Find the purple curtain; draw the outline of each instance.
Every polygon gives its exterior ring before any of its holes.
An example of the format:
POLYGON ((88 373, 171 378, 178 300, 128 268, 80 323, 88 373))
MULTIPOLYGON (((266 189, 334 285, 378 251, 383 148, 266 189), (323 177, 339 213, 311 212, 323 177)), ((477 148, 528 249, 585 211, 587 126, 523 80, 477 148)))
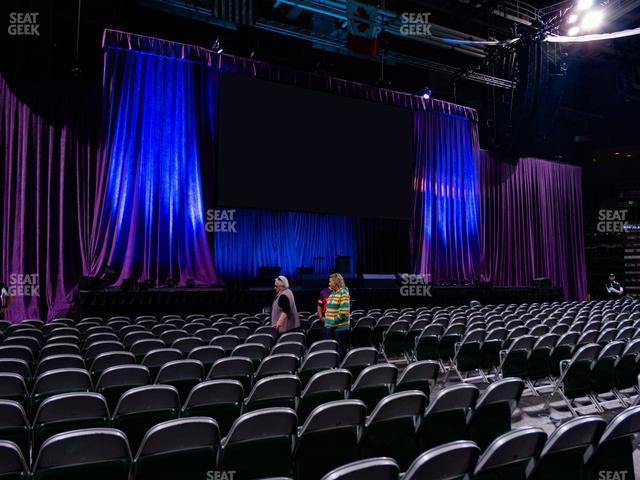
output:
POLYGON ((511 159, 482 150, 479 165, 481 182, 481 213, 482 277, 498 285, 529 285, 534 277, 549 277, 552 285, 563 287, 565 299, 586 300, 586 268, 585 264, 581 176, 580 167, 534 158, 511 159))
POLYGON ((102 168, 97 126, 99 122, 99 92, 78 82, 32 84, 23 80, 11 82, 0 75, 0 151, 4 162, 0 171, 0 233, 0 278, 8 285, 13 296, 13 303, 6 315, 9 320, 18 321, 28 318, 49 318, 66 312, 78 280, 91 262, 91 253, 95 240, 92 235, 92 227, 96 218, 97 177, 102 168))
POLYGON ((432 112, 414 111, 414 122, 415 171, 414 180, 414 223, 411 228, 411 249, 413 272, 426 275, 428 280, 436 283, 454 281, 472 281, 478 278, 480 269, 479 226, 479 184, 477 160, 478 145, 476 123, 461 117, 432 112))

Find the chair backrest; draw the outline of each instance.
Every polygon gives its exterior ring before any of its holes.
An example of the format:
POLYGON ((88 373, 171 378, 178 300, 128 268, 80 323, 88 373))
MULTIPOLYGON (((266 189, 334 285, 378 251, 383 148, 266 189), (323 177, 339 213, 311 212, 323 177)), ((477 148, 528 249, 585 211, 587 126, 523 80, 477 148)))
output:
POLYGON ((120 460, 131 461, 131 455, 126 436, 119 430, 108 428, 97 428, 93 429, 76 430, 55 435, 45 441, 40 450, 34 465, 35 474, 40 470, 73 465, 114 460, 120 460))
POLYGON ((378 457, 361 460, 344 465, 333 470, 326 474, 321 480, 397 480, 399 476, 400 470, 399 466, 392 458, 386 457, 378 457))
POLYGON ((558 341, 560 337, 556 334, 548 333, 538 338, 533 348, 535 349, 550 348, 554 347, 558 341))
POLYGON ((364 365, 371 365, 376 363, 377 359, 378 353, 376 349, 372 347, 364 347, 360 348, 355 348, 348 351, 343 361, 341 366, 344 368, 349 366, 364 365))
POLYGON ((529 350, 533 349, 536 341, 535 337, 529 335, 526 335, 515 338, 509 349, 509 352, 520 350, 529 350))
POLYGON ((397 381, 398 386, 404 383, 419 381, 436 381, 439 371, 439 363, 431 360, 425 360, 423 361, 413 362, 408 365, 401 374, 397 381))
POLYGON ((47 392, 57 390, 73 389, 78 390, 90 390, 92 386, 91 380, 87 371, 82 369, 73 368, 65 369, 52 370, 44 373, 36 378, 33 389, 34 394, 47 392))
POLYGON ((335 352, 339 351, 339 346, 337 341, 333 340, 322 340, 314 342, 308 349, 308 354, 309 354, 321 351, 331 351, 335 352))
POLYGON ((295 355, 289 354, 276 354, 265 357, 260 364, 256 373, 257 376, 268 374, 271 372, 289 373, 294 374, 300 360, 295 355))
POLYGON ((390 420, 395 418, 413 416, 417 417, 422 415, 428 400, 424 393, 416 390, 401 392, 390 394, 380 400, 367 420, 366 426, 379 422, 390 420))
POLYGON ((304 359, 300 368, 300 372, 308 369, 323 368, 336 368, 339 363, 339 352, 324 350, 306 354, 304 359))
POLYGON ((493 403, 502 402, 506 402, 510 405, 511 412, 513 412, 520 400, 524 387, 524 382, 518 378, 505 378, 490 384, 480 397, 476 405, 476 409, 493 403))
POLYGON ((142 365, 117 365, 106 369, 102 372, 96 386, 99 388, 97 389, 123 385, 147 385, 151 383, 150 373, 148 368, 142 365))
POLYGON ((484 329, 475 329, 466 333, 462 339, 462 343, 480 343, 484 340, 486 333, 484 329))
POLYGON ((630 407, 624 410, 611 420, 600 439, 600 444, 614 439, 637 434, 640 430, 640 405, 630 407))
POLYGON ((436 479, 443 480, 463 477, 473 471, 477 463, 480 453, 480 448, 473 442, 464 440, 460 440, 444 444, 433 448, 419 455, 408 468, 403 477, 403 480, 409 480, 436 479))
POLYGON ((178 360, 166 363, 160 369, 156 379, 156 383, 168 382, 177 380, 192 379, 202 379, 205 375, 202 363, 197 360, 190 360, 178 360))
POLYGON ((279 436, 291 436, 295 435, 297 428, 297 418, 295 413, 291 408, 272 407, 258 410, 241 415, 233 424, 228 434, 224 440, 224 445, 260 438, 279 436))
POLYGON ((0 440, 0 476, 4 477, 6 474, 8 478, 21 478, 20 474, 27 478, 28 472, 27 464, 19 447, 13 442, 5 440, 0 440))
POLYGON ((325 403, 315 408, 310 414, 301 429, 299 436, 301 437, 305 434, 335 428, 354 426, 363 426, 366 418, 366 406, 362 401, 354 399, 348 400, 338 400, 325 403))
POLYGON ((272 355, 279 354, 290 354, 294 355, 300 359, 304 354, 305 348, 303 343, 297 342, 287 341, 285 342, 279 342, 272 348, 271 353, 272 355))
POLYGON ((467 384, 462 384, 445 388, 437 394, 427 409, 426 414, 435 413, 454 409, 467 408, 473 408, 476 404, 479 394, 478 388, 473 385, 467 384))
POLYGON ((184 404, 184 408, 215 404, 218 403, 229 403, 242 402, 244 395, 242 384, 236 380, 220 379, 218 380, 211 380, 202 382, 193 387, 184 404))
POLYGON ((4 427, 25 426, 29 426, 29 422, 25 410, 18 402, 11 400, 0 400, 0 426, 4 427))
POLYGON ((114 419, 117 415, 122 415, 152 411, 175 409, 179 409, 180 403, 178 392, 175 387, 168 385, 149 385, 131 388, 121 395, 113 414, 114 419))
POLYGON ((621 356, 626 346, 626 343, 621 341, 612 341, 606 344, 599 352, 598 359, 609 358, 614 357, 621 356))
POLYGON ((183 450, 211 447, 218 446, 220 439, 220 433, 217 422, 209 417, 191 417, 166 421, 158 424, 148 430, 143 439, 136 456, 136 460, 142 457, 183 450))
POLYGON ((253 375, 253 365, 250 359, 243 357, 225 357, 215 362, 207 376, 210 378, 214 378, 227 375, 253 375))
POLYGON ((580 347, 574 354, 571 360, 571 363, 579 361, 588 360, 593 360, 597 357, 600 347, 598 344, 588 344, 580 347))
POLYGON ((202 362, 211 364, 220 359, 225 357, 225 352, 223 348, 218 346, 208 345, 204 345, 196 347, 190 351, 188 355, 188 359, 198 360, 202 362))
POLYGON ((478 461, 475 471, 475 477, 488 470, 518 461, 537 457, 543 448, 547 435, 542 429, 533 427, 521 427, 512 430, 502 435, 493 441, 485 451, 478 461))
POLYGON ((301 332, 287 332, 289 333, 285 333, 279 337, 277 343, 290 342, 296 342, 304 344, 305 342, 305 334, 301 332))
POLYGON ((371 385, 391 384, 395 384, 398 373, 398 369, 395 365, 389 364, 377 364, 364 368, 355 381, 352 388, 354 390, 361 387, 365 387, 371 385))
POLYGON ((352 377, 350 372, 345 369, 332 369, 319 372, 313 375, 308 382, 301 396, 303 396, 325 391, 336 391, 340 390, 345 391, 351 387, 352 377))
POLYGON ((36 377, 48 371, 60 369, 72 368, 81 369, 85 369, 85 364, 84 360, 80 355, 66 354, 62 354, 60 355, 53 355, 45 358, 39 362, 34 375, 36 377))
POLYGON ((607 425, 606 421, 595 414, 571 419, 554 430, 546 442, 541 454, 541 458, 548 454, 577 447, 592 445, 598 442, 602 435, 607 425))
POLYGON ((300 396, 301 385, 300 380, 296 375, 273 375, 259 380, 254 386, 247 399, 248 402, 268 399, 273 398, 280 398, 287 397, 291 398, 300 396))
POLYGON ((79 392, 77 393, 66 393, 55 395, 44 400, 40 405, 34 419, 34 425, 79 419, 93 419, 100 418, 109 419, 109 413, 106 401, 102 395, 91 392, 79 392))
POLYGON ((142 360, 142 364, 148 367, 158 367, 172 361, 174 361, 182 359, 182 355, 180 351, 176 349, 163 348, 161 349, 152 350, 146 353, 142 360))

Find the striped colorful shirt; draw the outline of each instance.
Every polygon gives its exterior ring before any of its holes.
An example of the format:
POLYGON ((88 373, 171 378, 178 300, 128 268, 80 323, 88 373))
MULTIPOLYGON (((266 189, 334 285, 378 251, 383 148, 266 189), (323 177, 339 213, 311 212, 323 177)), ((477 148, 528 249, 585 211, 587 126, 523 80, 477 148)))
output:
POLYGON ((336 291, 332 291, 331 295, 328 297, 326 305, 325 322, 324 321, 325 328, 330 328, 339 331, 349 329, 350 315, 350 297, 348 288, 344 287, 336 291))

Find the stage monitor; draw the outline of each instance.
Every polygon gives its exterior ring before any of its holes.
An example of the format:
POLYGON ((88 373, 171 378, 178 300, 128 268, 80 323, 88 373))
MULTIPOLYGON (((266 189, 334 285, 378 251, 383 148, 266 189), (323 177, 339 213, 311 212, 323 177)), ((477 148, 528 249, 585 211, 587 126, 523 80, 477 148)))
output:
POLYGON ((217 164, 217 203, 222 208, 252 208, 299 211, 381 218, 410 219, 413 163, 412 128, 412 112, 407 109, 234 74, 221 74, 217 136, 218 147, 217 164))

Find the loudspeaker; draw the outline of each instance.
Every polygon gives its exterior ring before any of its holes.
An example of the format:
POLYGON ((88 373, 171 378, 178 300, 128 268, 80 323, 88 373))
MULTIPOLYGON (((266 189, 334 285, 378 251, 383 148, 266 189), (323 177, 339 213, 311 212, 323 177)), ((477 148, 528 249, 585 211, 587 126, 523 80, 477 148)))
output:
POLYGON ((298 267, 296 270, 296 278, 298 282, 302 282, 305 277, 306 276, 315 274, 314 273, 314 268, 310 267, 298 267))
POLYGON ((351 273, 351 256, 337 255, 335 259, 335 269, 336 273, 340 273, 342 274, 347 273, 351 273))

